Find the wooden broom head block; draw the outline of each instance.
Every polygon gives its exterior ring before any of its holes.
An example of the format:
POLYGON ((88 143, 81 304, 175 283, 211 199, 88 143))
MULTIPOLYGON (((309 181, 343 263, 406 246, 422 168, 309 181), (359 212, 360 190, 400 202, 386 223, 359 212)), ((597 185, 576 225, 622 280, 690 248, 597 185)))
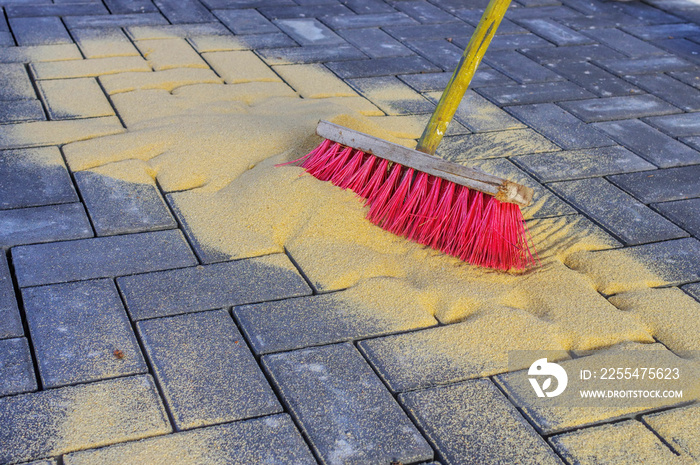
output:
POLYGON ((500 201, 526 206, 532 202, 533 190, 528 187, 470 168, 378 138, 322 120, 318 124, 316 132, 321 137, 361 151, 446 180, 494 196, 500 201))

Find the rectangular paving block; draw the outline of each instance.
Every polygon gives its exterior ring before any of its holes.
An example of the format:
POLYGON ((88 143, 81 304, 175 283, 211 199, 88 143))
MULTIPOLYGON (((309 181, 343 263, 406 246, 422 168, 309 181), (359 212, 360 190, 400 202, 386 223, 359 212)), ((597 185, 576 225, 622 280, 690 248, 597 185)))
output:
POLYGON ((76 45, 72 44, 45 45, 33 46, 20 46, 0 49, 0 63, 25 63, 47 61, 55 61, 81 59, 82 57, 80 51, 76 45))
POLYGON ((330 46, 343 44, 345 41, 330 29, 317 20, 312 18, 295 18, 293 19, 278 19, 274 21, 275 25, 302 46, 315 45, 325 45, 330 46))
POLYGON ((101 236, 176 228, 177 224, 151 176, 147 174, 139 163, 126 162, 118 165, 112 164, 92 170, 76 172, 74 176, 97 234, 101 236), (130 176, 123 176, 126 170, 130 171, 130 176))
POLYGON ((7 149, 16 149, 26 147, 38 147, 60 145, 81 140, 124 132, 125 130, 118 118, 114 117, 99 117, 79 120, 49 121, 39 121, 0 125, 0 150, 7 149))
POLYGON ((283 64, 308 63, 327 62, 336 62, 340 60, 356 60, 366 58, 366 55, 356 48, 348 44, 330 47, 324 46, 314 46, 275 48, 263 49, 258 52, 263 59, 270 65, 283 64))
POLYGON ((61 79, 42 81, 38 81, 37 86, 45 102, 49 117, 53 120, 85 118, 116 115, 114 110, 100 87, 94 78, 79 78, 77 79, 61 79))
POLYGON ((6 257, 3 252, 0 256, 0 339, 19 337, 24 335, 23 327, 15 295, 13 283, 6 257))
POLYGON ((104 2, 113 14, 139 13, 144 14, 155 12, 159 12, 157 8, 150 0, 104 0, 104 2))
POLYGON ((438 452, 438 457, 446 463, 455 464, 490 463, 546 464, 563 464, 559 458, 518 411, 489 379, 481 379, 463 383, 400 394, 399 400, 414 418, 438 452))
POLYGON ((678 24, 674 22, 668 21, 675 24, 660 24, 632 27, 622 27, 623 30, 641 39, 646 40, 662 39, 670 36, 679 37, 692 36, 700 34, 700 25, 689 23, 678 24))
POLYGON ((135 42, 136 46, 152 67, 156 71, 178 68, 197 68, 210 69, 207 64, 184 38, 172 38, 170 39, 163 39, 141 40, 135 42))
POLYGON ((563 61, 555 63, 548 63, 546 66, 559 74, 576 83, 587 90, 601 97, 624 96, 642 93, 642 91, 628 82, 588 62, 577 62, 563 61))
POLYGON ((440 71, 440 69, 423 58, 418 56, 407 56, 403 57, 391 57, 361 60, 341 61, 334 61, 326 64, 333 72, 343 79, 381 76, 387 76, 406 73, 424 73, 440 71))
POLYGON ((9 18, 9 23, 18 46, 37 45, 64 44, 71 44, 72 40, 60 18, 56 17, 31 17, 27 18, 21 17, 9 18))
POLYGON ((136 325, 167 405, 174 419, 176 428, 182 430, 282 412, 282 408, 229 314, 222 310, 141 321, 136 325))
POLYGON ((13 247, 12 254, 18 281, 22 287, 104 277, 112 277, 137 273, 196 265, 197 262, 179 229, 118 236, 103 237, 52 243, 13 247))
POLYGON ((0 124, 13 123, 17 122, 46 120, 46 116, 40 101, 38 100, 13 100, 2 102, 2 106, 0 108, 0 124))
POLYGON ((404 43, 417 53, 444 70, 449 72, 454 70, 462 57, 463 50, 449 41, 444 39, 429 39, 427 40, 405 40, 404 43))
POLYGON ((92 77, 111 74, 139 71, 150 72, 152 70, 147 61, 140 57, 131 56, 133 57, 118 57, 96 58, 81 60, 74 60, 55 62, 49 62, 33 63, 31 66, 37 79, 60 79, 84 77, 92 77))
POLYGON ((85 56, 85 58, 100 58, 120 56, 139 56, 139 52, 127 38, 121 29, 113 28, 87 28, 83 29, 72 29, 71 34, 85 56))
POLYGON ((403 302, 388 302, 384 305, 364 304, 359 302, 358 290, 353 289, 336 293, 290 299, 280 301, 234 307, 233 312, 256 354, 261 354, 284 351, 381 335, 435 325, 438 323, 432 315, 420 308, 406 307, 403 302))
POLYGON ((377 12, 374 7, 372 13, 355 15, 350 14, 321 16, 320 20, 330 27, 335 30, 358 28, 385 27, 391 27, 403 25, 415 25, 417 22, 404 13, 394 11, 387 13, 377 12))
POLYGON ((93 232, 82 203, 63 204, 6 210, 0 210, 0 247, 10 247, 23 244, 28 244, 93 237, 93 232))
POLYGON ((0 82, 2 82, 2 86, 0 86, 0 101, 28 99, 36 99, 37 97, 29 77, 25 68, 22 64, 11 63, 0 65, 0 82))
POLYGON ((683 110, 688 111, 696 111, 700 110, 700 93, 691 87, 671 77, 664 74, 646 74, 642 75, 633 75, 625 77, 628 81, 683 110))
POLYGON ((544 103, 571 100, 585 99, 595 97, 592 93, 569 81, 562 81, 558 82, 540 83, 533 84, 504 86, 491 86, 477 89, 480 94, 501 105, 544 103))
POLYGON ((421 23, 425 24, 436 23, 444 24, 449 22, 458 21, 456 17, 433 5, 424 0, 413 0, 411 1, 399 2, 395 3, 395 7, 421 23))
POLYGON ((287 257, 281 253, 261 257, 174 270, 123 277, 117 281, 126 301, 132 319, 137 320, 161 316, 200 311, 312 294, 311 290, 287 257))
POLYGON ((644 203, 661 202, 700 197, 700 164, 686 167, 680 167, 656 170, 652 172, 612 176, 608 179, 644 203))
POLYGON ((433 451, 394 399, 354 347, 348 343, 263 356, 263 364, 280 392, 283 399, 323 463, 331 465, 349 463, 386 463, 392 461, 407 463, 426 461, 433 459, 433 451))
POLYGON ((682 200, 653 204, 651 205, 663 215, 696 237, 700 239, 700 198, 682 200))
POLYGON ((389 115, 400 115, 409 114, 432 113, 434 108, 434 104, 399 80, 399 79, 393 76, 385 76, 381 77, 377 77, 357 79, 351 79, 346 81, 369 100, 389 115))
POLYGON ((631 58, 638 58, 659 55, 666 55, 665 51, 643 40, 641 40, 616 28, 596 28, 584 32, 584 33, 609 47, 618 51, 626 55, 631 58))
POLYGON ((698 56, 698 40, 696 35, 688 39, 678 38, 672 38, 655 41, 654 44, 685 60, 695 64, 700 64, 700 56, 698 56))
POLYGON ((274 33, 278 33, 279 29, 255 9, 241 9, 237 10, 225 9, 211 11, 219 20, 235 34, 251 34, 274 33))
POLYGON ((196 23, 215 22, 216 18, 210 13, 208 9, 197 0, 154 0, 154 3, 163 15, 167 18, 169 22, 174 24, 183 23, 196 23))
POLYGON ((544 103, 540 104, 507 107, 507 111, 561 147, 566 150, 614 145, 613 141, 603 133, 584 123, 556 105, 551 103, 544 103))
POLYGON ((64 456, 64 465, 119 465, 125 463, 204 463, 212 465, 241 465, 253 463, 292 463, 302 465, 313 465, 317 463, 288 415, 283 414, 209 427, 96 449, 75 452, 64 456))
POLYGON ((0 398, 0 417, 2 425, 0 432, 0 461, 13 463, 61 454, 169 433, 171 428, 151 376, 145 375, 111 380, 0 398))
POLYGON ((688 406, 643 416, 641 420, 682 455, 687 455, 696 460, 700 460, 700 425, 699 421, 700 417, 700 405, 696 404, 688 406))
POLYGON ((528 57, 541 64, 549 64, 565 62, 574 63, 586 62, 591 60, 616 59, 621 59, 625 56, 610 48, 599 44, 593 44, 589 45, 576 45, 561 47, 547 47, 539 46, 535 48, 526 48, 520 51, 528 57))
POLYGON ((639 120, 631 119, 592 124, 595 128, 605 132, 616 141, 646 160, 662 168, 700 163, 700 152, 694 150, 639 120))
POLYGON ((565 79, 550 70, 538 64, 516 51, 506 50, 494 51, 487 54, 484 59, 487 64, 511 78, 520 84, 560 81, 565 79))
POLYGON ((352 14, 351 10, 336 2, 329 2, 325 4, 304 4, 296 6, 287 5, 279 6, 265 6, 257 9, 269 19, 304 18, 318 18, 326 16, 339 16, 352 14))
POLYGON ((648 116, 665 115, 679 113, 680 109, 652 95, 646 94, 642 95, 634 95, 585 100, 561 102, 560 106, 581 119, 586 122, 591 122, 637 118, 648 116))
POLYGON ((160 12, 153 12, 151 13, 121 14, 99 15, 72 16, 63 18, 65 23, 69 29, 90 28, 118 28, 134 26, 157 25, 164 25, 169 23, 160 12))
POLYGON ((547 185, 570 203, 576 207, 618 238, 626 245, 632 245, 686 237, 687 233, 660 215, 617 188, 601 177, 581 180, 553 183, 547 185))
POLYGON ((343 3, 354 12, 360 14, 382 13, 387 12, 391 13, 397 11, 390 5, 382 1, 384 0, 348 0, 343 3))
POLYGON ((380 58, 396 56, 404 56, 413 55, 412 51, 401 43, 390 36, 379 28, 363 28, 361 29, 343 29, 336 31, 341 37, 359 49, 367 55, 373 58, 380 58))
POLYGON ((187 39, 199 53, 223 51, 254 50, 287 47, 294 47, 295 49, 303 49, 300 47, 295 47, 295 42, 284 33, 259 34, 252 34, 232 36, 233 35, 226 36, 222 35, 214 36, 198 36, 187 39))
MULTIPOLYGON (((100 82, 105 91, 110 95, 137 90, 144 90, 155 89, 164 90, 171 92, 175 89, 184 86, 199 84, 222 84, 223 80, 214 73, 211 69, 191 68, 176 68, 163 71, 156 71, 151 73, 131 72, 123 73, 99 77, 100 82)), ((127 120, 126 114, 122 110, 121 117, 127 120)))
POLYGON ((109 11, 100 3, 81 3, 71 1, 71 3, 47 4, 26 4, 6 5, 5 10, 8 17, 27 17, 50 16, 70 16, 94 14, 109 14, 109 11))
POLYGON ((602 67, 607 70, 622 77, 629 74, 643 74, 664 72, 688 69, 693 68, 693 64, 680 58, 673 56, 655 56, 652 57, 617 60, 595 60, 595 64, 602 67))
POLYGON ((129 375, 146 373, 148 369, 142 355, 116 288, 112 280, 97 280, 42 286, 22 289, 22 295, 28 324, 43 386, 50 388, 129 375))
POLYGON ((232 36, 231 31, 218 21, 214 22, 185 24, 167 24, 136 26, 130 26, 126 28, 127 35, 134 40, 166 39, 181 38, 188 38, 210 36, 232 36))
MULTIPOLYGON (((477 133, 484 132, 499 131, 525 128, 526 126, 495 105, 473 91, 467 91, 459 105, 453 118, 473 132, 477 133)), ((432 101, 437 104, 442 94, 441 92, 432 92, 425 95, 432 101)))
POLYGON ((13 395, 36 390, 37 386, 31 354, 26 338, 16 338, 0 340, 0 396, 13 395))
POLYGON ((574 45, 591 44, 595 42, 592 39, 556 22, 551 19, 521 19, 518 23, 531 31, 558 46, 570 46, 574 45))
POLYGON ((304 98, 354 97, 358 95, 356 92, 322 65, 318 64, 306 64, 304 65, 291 65, 275 66, 274 71, 300 95, 304 98))
POLYGON ((463 37, 466 38, 471 37, 474 30, 472 26, 463 22, 452 22, 454 23, 434 24, 394 25, 390 26, 382 25, 382 29, 400 41, 409 40, 442 39, 463 37))
POLYGON ((492 132, 450 137, 446 137, 436 153, 442 158, 468 166, 471 160, 504 157, 527 153, 551 152, 560 149, 544 137, 530 129, 513 130, 492 132))
MULTIPOLYGON (((397 75, 397 77, 407 84, 414 88, 417 92, 443 91, 448 83, 452 73, 444 72, 440 73, 412 74, 397 75)), ((482 64, 477 70, 470 85, 474 88, 478 88, 480 93, 483 87, 515 84, 515 82, 501 73, 482 64)))
POLYGON ((214 52, 201 54, 202 56, 211 66, 216 72, 220 76, 224 79, 227 84, 233 84, 258 81, 263 82, 280 82, 281 80, 264 61, 259 58, 251 51, 226 51, 224 52, 214 52))
POLYGON ((694 112, 675 115, 654 117, 652 117, 644 120, 648 123, 673 137, 679 137, 700 135, 700 112, 694 112))

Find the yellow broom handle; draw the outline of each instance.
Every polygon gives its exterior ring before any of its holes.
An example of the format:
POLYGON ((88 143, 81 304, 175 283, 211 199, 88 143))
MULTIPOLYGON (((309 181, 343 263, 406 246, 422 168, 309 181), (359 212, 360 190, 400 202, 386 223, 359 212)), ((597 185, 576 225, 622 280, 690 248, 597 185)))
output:
POLYGON ((498 27, 506 12, 511 0, 491 0, 486 9, 464 52, 462 57, 438 103, 436 108, 418 143, 416 150, 433 155, 446 131, 448 126, 454 115, 498 27))

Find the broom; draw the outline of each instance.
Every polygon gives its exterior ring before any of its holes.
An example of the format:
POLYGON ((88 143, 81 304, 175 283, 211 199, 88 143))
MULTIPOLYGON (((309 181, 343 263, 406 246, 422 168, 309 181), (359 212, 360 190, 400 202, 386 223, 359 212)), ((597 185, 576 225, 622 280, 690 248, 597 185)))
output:
POLYGON ((510 0, 491 0, 415 149, 411 149, 325 121, 320 121, 315 132, 325 140, 308 155, 289 163, 297 163, 313 176, 358 194, 369 207, 367 218, 373 223, 391 232, 456 257, 471 264, 503 270, 528 268, 536 262, 528 243, 528 234, 519 206, 526 206, 531 202, 533 193, 530 188, 460 165, 433 156, 456 110, 508 7, 510 0))

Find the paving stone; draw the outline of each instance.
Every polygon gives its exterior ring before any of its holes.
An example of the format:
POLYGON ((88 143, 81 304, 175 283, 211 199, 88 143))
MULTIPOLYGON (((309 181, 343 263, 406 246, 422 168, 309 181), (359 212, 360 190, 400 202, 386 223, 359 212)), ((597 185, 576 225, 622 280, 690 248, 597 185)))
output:
POLYGON ((663 24, 679 23, 683 20, 676 16, 664 12, 659 9, 646 4, 638 4, 616 4, 614 7, 622 12, 640 20, 644 21, 646 25, 663 24))
POLYGON ((86 58, 100 58, 120 56, 139 56, 139 52, 127 38, 121 29, 99 28, 89 28, 85 29, 75 29, 70 32, 86 58))
POLYGON ((140 51, 155 71, 159 71, 177 68, 196 68, 209 69, 208 65, 192 47, 187 41, 181 38, 173 38, 169 39, 159 39, 136 41, 136 46, 140 51))
POLYGON ((4 31, 0 31, 0 46, 7 47, 12 47, 16 45, 15 41, 11 33, 9 32, 4 31))
POLYGON ((0 124, 28 121, 35 121, 46 120, 43 108, 39 100, 13 100, 11 101, 5 101, 0 109, 0 124))
POLYGON ((124 128, 117 117, 101 117, 79 120, 25 122, 13 124, 0 125, 0 150, 13 148, 35 147, 59 145, 81 140, 124 132, 124 128))
POLYGON ((202 3, 210 9, 216 9, 227 8, 231 9, 254 8, 273 5, 298 5, 292 0, 202 0, 202 3))
POLYGON ((247 259, 168 271, 131 276, 118 279, 119 286, 124 296, 130 314, 133 320, 186 313, 307 295, 312 293, 303 279, 286 256, 282 254, 274 254, 257 258, 247 259))
POLYGON ((576 149, 614 145, 613 141, 602 133, 573 116, 556 105, 549 103, 508 107, 508 111, 520 120, 564 149, 576 149))
POLYGON ((462 56, 463 50, 445 39, 438 39, 436 40, 405 40, 404 43, 428 60, 446 71, 453 71, 458 64, 462 56))
POLYGON ((167 18, 169 22, 174 24, 181 23, 197 23, 212 22, 216 21, 215 17, 197 0, 154 0, 154 3, 163 15, 167 18))
POLYGON ((635 463, 670 463, 677 462, 678 458, 666 445, 640 422, 633 420, 628 420, 622 422, 584 429, 550 438, 552 446, 570 463, 575 463, 583 465, 620 462, 635 463))
POLYGON ((623 30, 641 39, 646 40, 664 39, 670 36, 675 37, 682 37, 696 35, 700 34, 700 25, 691 23, 679 24, 667 24, 649 25, 634 27, 622 27, 623 30))
POLYGON ((152 70, 147 61, 140 57, 111 57, 107 58, 98 58, 82 60, 71 60, 67 61, 34 63, 30 66, 38 79, 60 79, 84 77, 90 77, 127 72, 133 72, 137 71, 150 72, 152 70))
POLYGON ((456 23, 438 24, 404 25, 396 26, 379 25, 388 33, 400 41, 409 40, 444 39, 461 37, 470 38, 475 28, 463 22, 454 22, 456 23))
POLYGON ((685 167, 680 167, 656 170, 646 173, 633 173, 611 176, 609 179, 644 203, 661 202, 700 197, 700 165, 692 165, 685 167))
POLYGON ((642 93, 642 91, 628 82, 615 76, 588 62, 575 62, 561 61, 563 62, 549 63, 546 66, 559 74, 601 97, 622 96, 627 96, 634 94, 642 93))
POLYGON ((665 51, 645 41, 637 39, 633 36, 615 28, 596 28, 584 33, 609 47, 622 53, 631 58, 639 58, 658 55, 666 55, 665 51))
POLYGON ((526 57, 515 51, 494 51, 486 56, 484 60, 489 65, 513 79, 520 84, 525 84, 541 82, 560 81, 565 79, 550 70, 539 65, 526 57))
POLYGON ((317 20, 308 18, 310 19, 283 19, 275 20, 274 24, 291 37, 302 46, 317 45, 321 45, 332 46, 346 43, 343 39, 317 20))
POLYGON ((224 25, 219 22, 212 23, 176 24, 134 26, 126 27, 127 34, 134 40, 164 39, 187 38, 205 36, 232 36, 231 32, 224 25))
MULTIPOLYGON (((484 132, 526 128, 522 123, 509 115, 497 106, 491 103, 479 95, 472 91, 467 91, 464 96, 457 109, 454 116, 455 119, 473 132, 484 132)), ((441 92, 425 94, 429 99, 437 104, 442 94, 441 92)))
POLYGON ((406 57, 394 57, 380 58, 368 60, 349 61, 331 62, 327 63, 328 68, 344 79, 381 76, 389 76, 401 73, 422 73, 440 71, 437 67, 421 57, 415 56, 408 56, 406 57))
POLYGON ((695 64, 700 64, 700 48, 699 44, 690 40, 678 38, 668 39, 653 42, 660 47, 681 58, 695 64))
POLYGON ((626 245, 635 245, 652 242, 686 237, 687 233, 655 212, 645 205, 637 201, 602 178, 593 178, 574 181, 551 183, 549 187, 618 238, 626 245), (615 205, 614 211, 609 207, 615 205))
MULTIPOLYGON (((262 53, 261 49, 284 47, 293 47, 297 45, 292 39, 282 32, 271 34, 255 34, 232 36, 198 36, 187 39, 199 53, 222 51, 247 50, 255 50, 262 53)), ((306 49, 306 47, 294 47, 297 49, 306 49)))
POLYGON ((700 112, 694 112, 668 116, 653 117, 645 119, 646 122, 666 133, 674 137, 679 137, 700 135, 700 112))
POLYGON ((93 232, 82 204, 78 203, 64 204, 6 210, 0 210, 0 247, 10 247, 18 245, 93 237, 93 232))
POLYGON ((138 331, 169 409, 174 418, 176 428, 181 430, 281 412, 282 408, 229 314, 222 310, 141 321, 137 325, 138 331))
MULTIPOLYGON (((80 59, 82 58, 81 54, 78 48, 75 44, 59 44, 57 45, 23 46, 4 48, 0 49, 0 63, 25 63, 47 61, 56 61, 80 59)), ((4 67, 0 66, 0 69, 4 67)))
MULTIPOLYGON (((419 92, 442 91, 444 90, 451 77, 452 73, 445 72, 441 73, 412 74, 400 75, 396 76, 419 92)), ((475 74, 470 85, 473 88, 479 88, 490 86, 494 86, 514 84, 514 81, 497 71, 492 69, 487 66, 482 64, 478 69, 475 74)))
POLYGON ((69 465, 118 465, 124 463, 147 463, 157 461, 163 463, 196 463, 241 465, 252 463, 291 463, 303 465, 311 465, 317 463, 288 415, 283 414, 198 429, 97 449, 76 452, 64 456, 64 464, 69 465))
POLYGON ((148 13, 157 13, 158 11, 157 7, 149 0, 104 0, 104 2, 112 14, 118 14, 139 13, 143 14, 148 13))
POLYGON ((309 65, 287 65, 274 67, 274 71, 287 83, 292 87, 304 98, 352 97, 358 95, 355 91, 325 68, 324 66, 315 64, 309 65))
POLYGON ((85 118, 116 115, 114 110, 100 87, 94 78, 80 78, 76 79, 62 79, 38 81, 37 86, 44 100, 50 119, 55 120, 85 118))
POLYGON ((18 308, 9 267, 4 253, 0 255, 0 339, 19 337, 24 335, 23 327, 18 308))
POLYGON ((35 99, 37 98, 26 70, 24 66, 20 64, 4 64, 0 66, 0 81, 2 84, 0 87, 0 101, 27 99, 35 99))
POLYGON ((80 3, 76 2, 68 4, 56 4, 34 5, 30 4, 8 5, 5 9, 8 18, 17 17, 63 16, 96 15, 98 14, 106 15, 110 12, 100 3, 80 3))
POLYGON ((315 348, 263 356, 263 364, 279 389, 282 397, 323 463, 332 464, 351 463, 368 463, 397 461, 407 463, 431 460, 434 452, 400 407, 353 346, 348 343, 315 348))
MULTIPOLYGON (((509 19, 503 17, 495 35, 514 35, 527 34, 528 30, 518 25, 509 19)), ((455 15, 475 27, 478 25, 483 15, 484 8, 479 8, 475 9, 461 9, 454 12, 455 15)))
POLYGON ((401 394, 399 399, 416 421, 438 452, 439 458, 447 463, 454 464, 487 463, 558 464, 562 463, 558 457, 492 382, 486 378, 464 383, 401 394))
POLYGON ((64 20, 69 29, 92 28, 120 28, 132 26, 161 25, 168 23, 161 13, 154 12, 152 13, 146 13, 99 15, 91 15, 66 17, 64 20))
POLYGON ((541 182, 548 182, 570 180, 655 169, 654 166, 622 147, 616 146, 587 149, 523 155, 511 158, 515 163, 533 175, 541 182))
POLYGON ((389 115, 394 115, 428 113, 432 113, 434 105, 425 98, 406 85, 397 78, 393 76, 387 76, 358 79, 351 79, 346 81, 368 99, 389 115))
POLYGON ((22 46, 33 45, 68 44, 72 43, 72 40, 60 18, 56 17, 32 17, 30 18, 10 18, 9 22, 18 45, 22 46))
POLYGON ((361 29, 342 29, 336 32, 344 39, 372 58, 382 58, 396 56, 405 56, 414 54, 415 53, 378 28, 363 28, 361 29))
POLYGON ((146 375, 111 380, 1 398, 0 407, 3 428, 0 432, 0 460, 11 463, 49 456, 54 456, 82 449, 97 447, 169 433, 171 429, 166 414, 151 377, 146 375))
MULTIPOLYGON (((558 19, 561 23, 573 29, 584 33, 589 30, 616 28, 624 26, 642 26, 646 24, 645 22, 628 15, 621 12, 614 12, 607 14, 587 14, 581 17, 558 19)), ((572 8, 574 8, 574 4, 569 4, 572 8)))
POLYGON ((229 51, 225 52, 216 52, 206 53, 201 56, 212 66, 216 73, 224 79, 227 84, 234 84, 250 82, 281 82, 281 79, 259 58, 252 51, 229 51))
POLYGON ((340 60, 354 60, 366 58, 366 55, 356 48, 348 44, 349 45, 339 45, 331 47, 325 46, 313 46, 282 48, 271 48, 258 51, 261 57, 270 65, 283 64, 308 63, 326 62, 330 61, 337 62, 340 60))
POLYGON ((469 166, 471 160, 503 157, 526 153, 550 152, 558 149, 558 147, 531 129, 502 131, 444 138, 442 144, 438 149, 437 154, 444 159, 469 166))
POLYGON ((694 148, 696 150, 700 151, 700 136, 691 136, 689 137, 683 137, 679 138, 680 141, 689 146, 694 148))
POLYGON ((448 22, 457 21, 457 18, 447 13, 443 10, 431 4, 424 0, 418 0, 416 1, 412 1, 394 2, 395 8, 420 22, 425 24, 438 23, 443 24, 448 22))
POLYGON ((696 151, 655 129, 639 120, 631 119, 592 124, 595 128, 604 131, 616 141, 646 160, 662 168, 700 163, 700 152, 696 151))
POLYGON ((16 247, 12 249, 12 255, 19 283, 21 287, 104 277, 109 277, 196 265, 196 260, 179 230, 161 231, 127 235, 95 238, 16 247))
POLYGON ((559 105, 585 122, 590 122, 637 118, 646 116, 663 115, 681 112, 678 108, 667 103, 652 95, 644 94, 646 95, 636 95, 584 100, 561 102, 559 105))
POLYGON ((388 303, 388 307, 355 303, 353 296, 358 292, 351 290, 336 293, 285 300, 281 301, 235 307, 234 314, 256 354, 263 354, 284 351, 363 338, 435 325, 437 321, 431 315, 419 309, 408 308, 400 303, 388 303))
POLYGON ((700 405, 696 404, 680 408, 668 410, 663 412, 643 416, 642 421, 649 426, 677 451, 683 455, 687 455, 696 460, 700 460, 700 425, 697 420, 700 418, 699 411, 700 405))
POLYGON ((352 11, 347 8, 343 5, 334 2, 329 4, 290 6, 266 6, 257 9, 269 19, 309 18, 319 18, 325 16, 334 16, 351 15, 352 11))
POLYGON ((562 25, 550 19, 523 19, 518 22, 536 34, 559 46, 566 46, 588 44, 595 43, 592 39, 562 25))
POLYGON ((103 279, 28 288, 22 290, 25 311, 43 386, 50 388, 129 375, 146 373, 148 369, 142 355, 116 288, 112 280, 103 279))
POLYGON ((574 18, 580 18, 581 14, 574 10, 561 5, 555 6, 530 7, 524 8, 514 8, 509 10, 506 16, 512 20, 547 18, 557 19, 574 18))
POLYGON ((625 57, 611 48, 598 44, 590 45, 577 45, 557 47, 548 47, 524 48, 520 51, 528 57, 541 64, 564 62, 571 62, 575 63, 593 60, 610 59, 621 59, 625 57))
MULTIPOLYGON (((163 71, 158 71, 150 73, 136 72, 129 72, 100 77, 100 82, 105 91, 110 95, 139 90, 159 89, 170 92, 179 87, 198 84, 222 84, 223 80, 214 73, 211 69, 189 68, 176 68, 163 71)), ((122 118, 126 117, 122 110, 122 118)))
POLYGON ((0 396, 12 395, 37 390, 37 385, 33 365, 31 353, 26 338, 17 338, 0 340, 0 396))
POLYGON ((479 89, 479 93, 501 105, 541 103, 570 100, 584 99, 594 97, 594 95, 575 84, 568 81, 524 85, 502 86, 490 86, 485 88, 479 89))
POLYGON ((700 198, 691 199, 652 204, 652 206, 676 224, 680 226, 696 237, 700 239, 700 198))
POLYGON ((664 72, 682 70, 692 68, 693 64, 674 56, 655 56, 651 57, 630 59, 618 60, 595 60, 596 64, 611 72, 620 76, 624 76, 630 74, 644 74, 664 72))
POLYGON ((700 301, 700 283, 691 283, 693 284, 688 284, 682 287, 683 290, 694 298, 698 301, 700 301))
POLYGON ((342 3, 357 14, 387 13, 397 12, 394 8, 382 0, 347 0, 342 3))
POLYGON ((227 10, 214 10, 213 13, 232 31, 236 34, 245 34, 274 33, 279 32, 279 29, 257 11, 253 9, 227 10))

